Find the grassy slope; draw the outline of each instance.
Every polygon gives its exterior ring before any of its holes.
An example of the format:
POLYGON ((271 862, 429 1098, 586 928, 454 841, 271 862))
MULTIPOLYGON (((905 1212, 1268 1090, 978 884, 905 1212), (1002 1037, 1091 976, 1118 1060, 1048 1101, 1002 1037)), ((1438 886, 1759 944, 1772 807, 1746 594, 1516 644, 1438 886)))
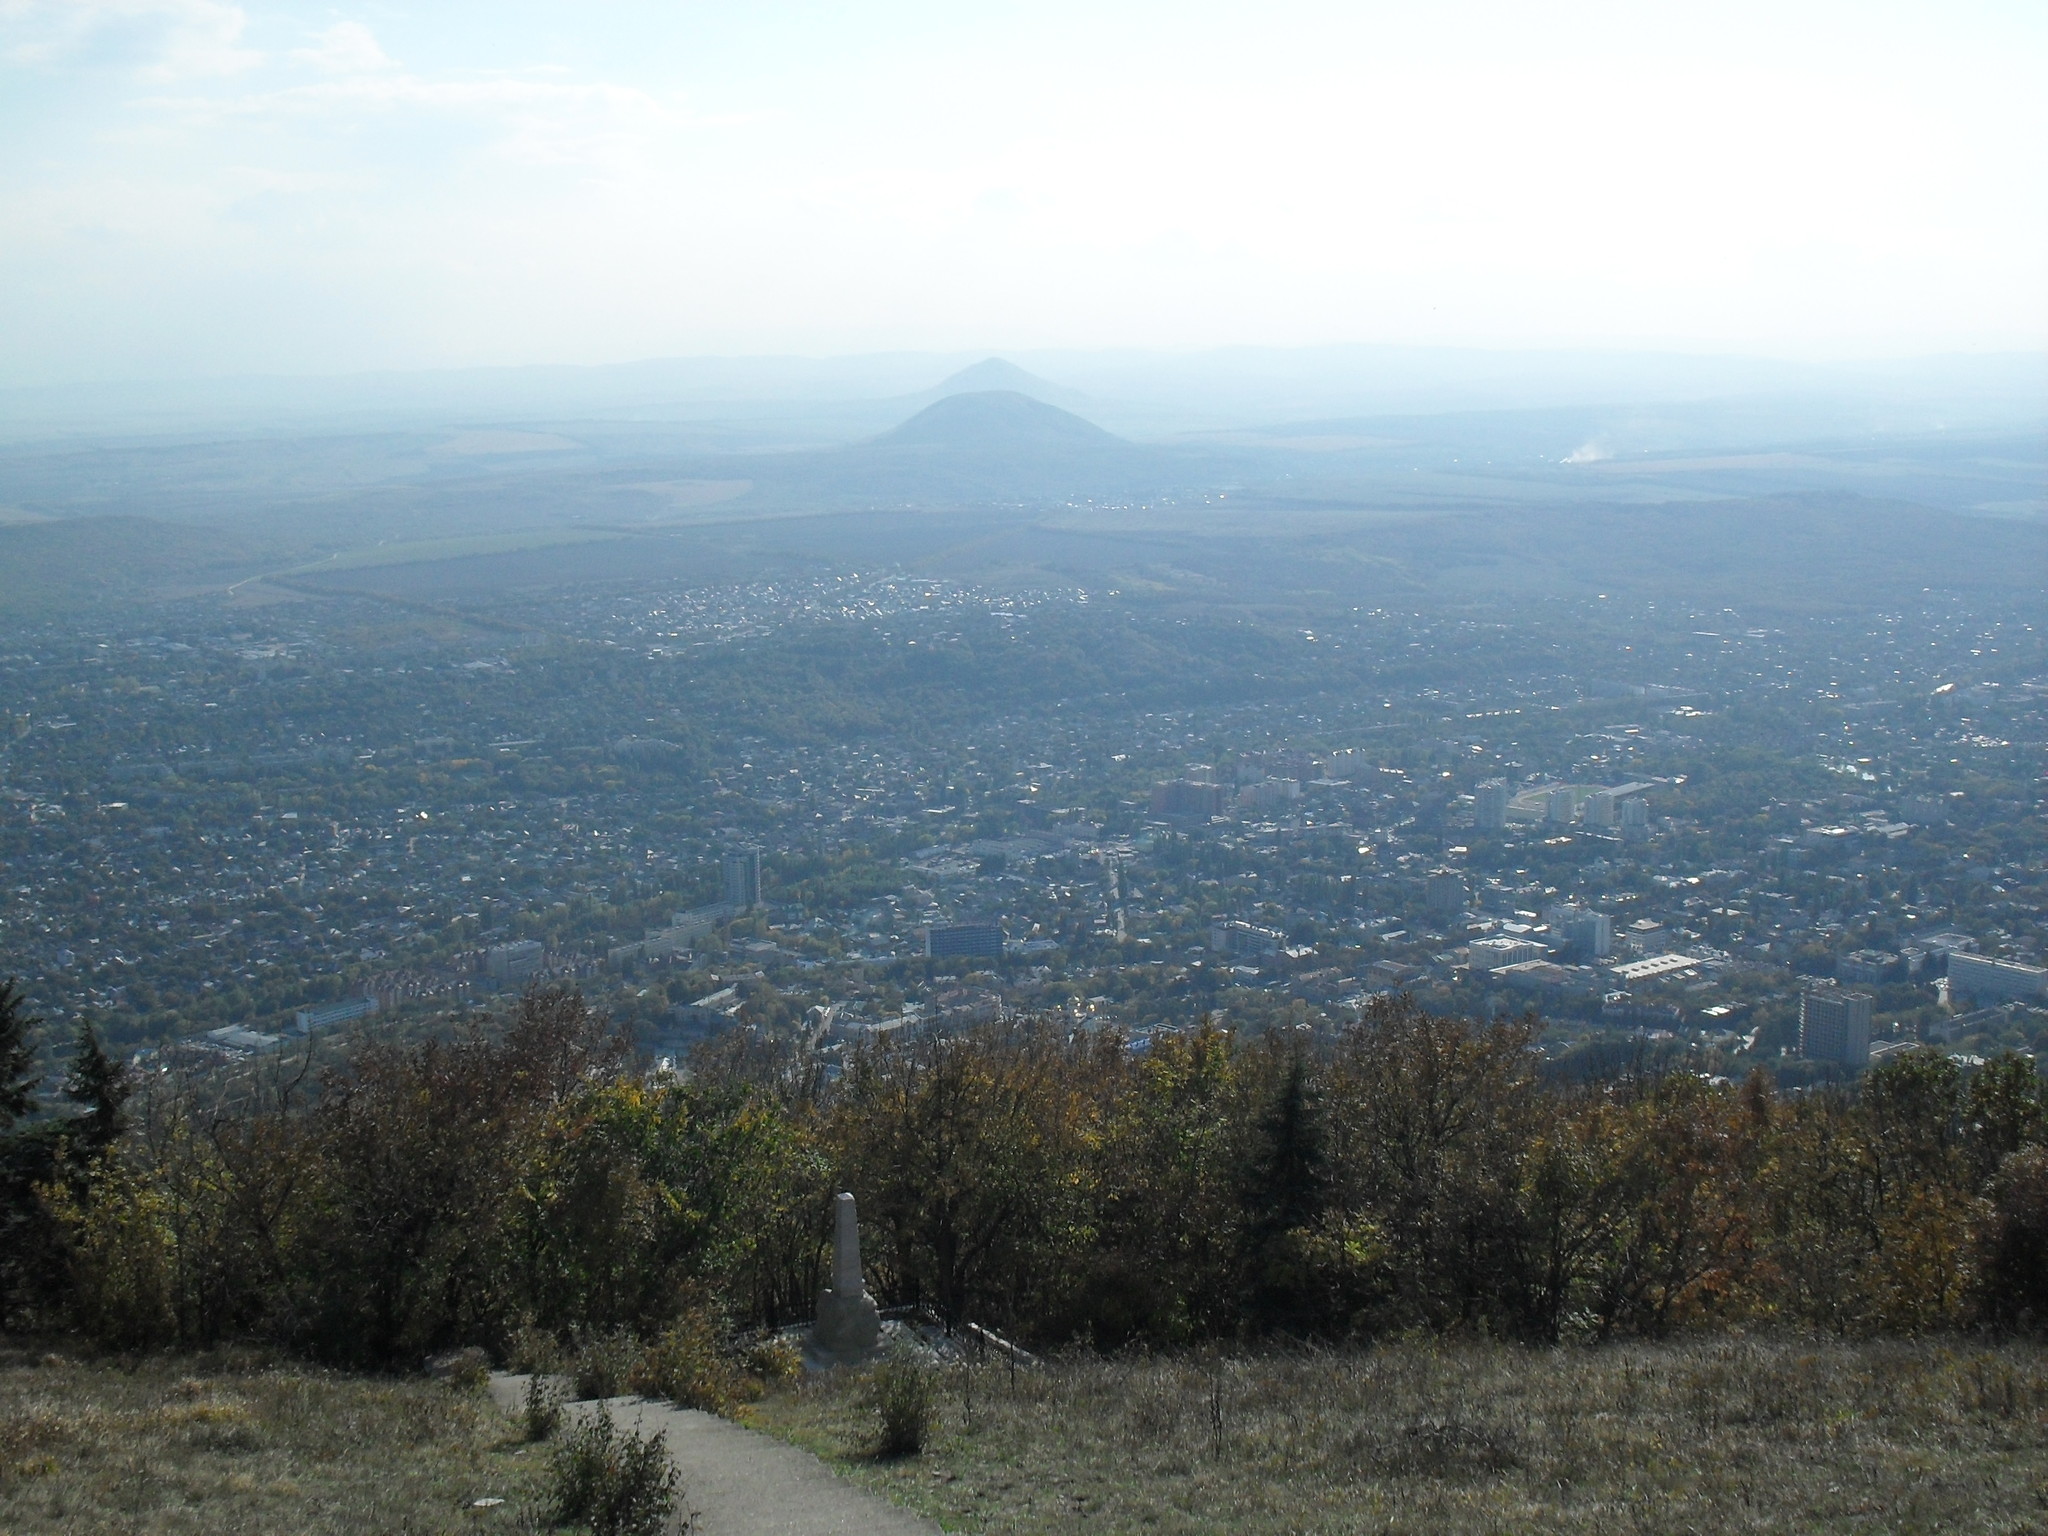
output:
POLYGON ((1669 1346, 1536 1351, 1500 1346, 1399 1345, 1369 1351, 1239 1360, 1073 1360, 1019 1376, 1015 1396, 994 1364, 974 1372, 970 1420, 961 1369, 947 1375, 938 1440, 922 1457, 879 1462, 859 1450, 871 1432, 857 1378, 827 1379, 764 1402, 749 1415, 757 1425, 808 1446, 868 1485, 939 1518, 948 1529, 999 1532, 1174 1532, 2041 1531, 2048 1499, 2048 1354, 2035 1347, 1947 1343, 1709 1340, 1669 1346))
POLYGON ((522 1445, 483 1393, 419 1380, 370 1379, 234 1358, 148 1360, 118 1364, 86 1364, 0 1357, 0 1531, 10 1536, 100 1536, 250 1533, 332 1536, 525 1529, 546 1458, 522 1445), (503 1505, 475 1510, 473 1500, 500 1497, 503 1505))

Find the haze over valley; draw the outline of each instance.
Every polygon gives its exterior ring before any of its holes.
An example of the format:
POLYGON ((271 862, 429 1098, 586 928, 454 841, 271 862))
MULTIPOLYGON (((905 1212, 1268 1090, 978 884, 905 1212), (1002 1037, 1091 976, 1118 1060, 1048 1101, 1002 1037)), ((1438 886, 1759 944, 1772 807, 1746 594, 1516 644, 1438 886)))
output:
POLYGON ((408 1531, 1047 1532, 2019 1530, 2048 1483, 2048 226, 2048 36, 2038 7, 1447 5, 823 7, 306 6, 295 0, 15 0, 0 30, 0 1529, 408 1531))
MULTIPOLYGON (((1263 387, 1264 401, 1189 395, 1186 377, 1220 374, 1229 358, 1122 360, 1105 382, 1154 392, 1099 399, 992 357, 903 395, 678 404, 650 390, 593 419, 531 409, 582 403, 572 380, 517 415, 490 415, 491 379, 469 376, 444 386, 475 396, 470 413, 407 404, 377 429, 309 434, 287 418, 206 433, 32 438, 0 449, 0 503, 8 508, 6 601, 20 610, 208 588, 248 601, 308 586, 449 595, 638 575, 823 568, 862 545, 915 569, 1022 584, 1125 581, 1165 593, 1190 576, 1271 597, 1248 546, 1353 569, 1314 591, 1358 597, 1383 586, 1600 585, 1634 562, 1670 562, 1669 579, 1718 579, 1666 545, 1792 497, 1802 511, 1762 517, 1758 536, 1837 541, 1848 518, 1935 518, 1918 532, 1850 540, 1849 560, 1914 567, 1922 544, 2023 548, 2043 507, 2038 365, 2017 357, 1844 371, 1799 393, 1657 398, 1641 376, 1703 390, 1768 369, 1696 359, 1581 364, 1590 379, 1559 380, 1555 361, 1353 351, 1241 358, 1263 387), (1485 408, 1285 419, 1287 407, 1331 409, 1360 397, 1440 393, 1462 371, 1452 393, 1485 408), (1505 407, 1491 402, 1547 393, 1557 404, 1505 407)), ((1774 544, 1748 552, 1757 569, 1790 577, 1774 544)), ((902 378, 903 358, 867 368, 869 385, 902 378)), ((2025 568, 1997 555, 1971 562, 2012 575, 2025 568)), ((802 372, 764 362, 754 382, 802 372)))

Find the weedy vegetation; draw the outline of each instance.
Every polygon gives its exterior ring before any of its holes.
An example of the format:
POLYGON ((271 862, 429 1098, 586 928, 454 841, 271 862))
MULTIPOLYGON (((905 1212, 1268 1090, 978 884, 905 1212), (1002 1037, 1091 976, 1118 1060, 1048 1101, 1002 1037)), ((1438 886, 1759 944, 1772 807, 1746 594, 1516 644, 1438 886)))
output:
POLYGON ((529 1441, 541 1441, 550 1438, 560 1426, 563 1414, 559 1387, 541 1375, 533 1375, 528 1378, 523 1396, 522 1409, 523 1428, 529 1441))
POLYGON ((1014 1376, 998 1361, 946 1372, 921 1457, 896 1459, 874 1455, 874 1385, 841 1373, 768 1398, 748 1413, 751 1422, 819 1452, 856 1479, 957 1529, 986 1532, 1383 1533, 1874 1531, 2015 1532, 2041 1530, 2048 1505, 2048 1355, 2035 1345, 1722 1337, 1590 1348, 1414 1341, 1373 1348, 1111 1358, 1078 1354, 1014 1376))
POLYGON ((11 1536, 211 1536, 224 1532, 288 1532, 319 1536, 526 1530, 545 1493, 546 1457, 527 1451, 483 1392, 422 1379, 379 1379, 336 1374, 251 1353, 224 1352, 170 1359, 88 1362, 24 1352, 0 1357, 0 1530, 11 1536))
POLYGON ((662 1398, 683 1407, 730 1415, 739 1405, 760 1395, 762 1382, 746 1370, 746 1363, 733 1352, 713 1313, 702 1307, 688 1310, 641 1351, 627 1378, 631 1389, 643 1395, 662 1398))
POLYGON ((937 1374, 922 1362, 908 1358, 892 1358, 875 1365, 867 1382, 869 1402, 876 1422, 875 1452, 882 1457, 905 1457, 922 1452, 937 1421, 937 1374))
POLYGON ((636 1373, 643 1353, 642 1347, 629 1330, 615 1329, 598 1335, 579 1338, 573 1357, 572 1379, 576 1398, 584 1400, 599 1400, 624 1395, 636 1373))
POLYGON ((658 1432, 645 1436, 618 1427, 608 1411, 602 1409, 567 1432, 552 1455, 548 1517, 552 1525, 585 1527, 595 1536, 661 1536, 670 1526, 679 1487, 679 1476, 668 1457, 665 1436, 658 1432))

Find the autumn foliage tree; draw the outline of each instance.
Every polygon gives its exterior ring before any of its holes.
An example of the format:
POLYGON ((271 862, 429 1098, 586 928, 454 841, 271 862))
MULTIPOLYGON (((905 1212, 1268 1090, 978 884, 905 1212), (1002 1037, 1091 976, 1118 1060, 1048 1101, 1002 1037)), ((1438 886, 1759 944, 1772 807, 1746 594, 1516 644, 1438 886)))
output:
POLYGON ((882 1299, 1048 1343, 1183 1345, 1215 1339, 1355 1339, 1426 1330, 1550 1340, 1657 1336, 1684 1329, 1783 1322, 1861 1332, 2035 1326, 2048 1315, 2048 1133, 2032 1064, 2003 1058, 1968 1075, 1938 1052, 1906 1053, 1844 1089, 1780 1097, 1763 1075, 1733 1086, 1678 1072, 1565 1083, 1544 1076, 1535 1020, 1462 1021, 1385 999, 1334 1033, 1289 1027, 1243 1036, 1200 1016, 1151 1034, 1147 1049, 1059 1016, 865 1039, 831 1062, 798 1046, 739 1030, 700 1052, 686 1075, 648 1071, 574 993, 537 988, 508 1013, 421 1043, 368 1045, 324 1075, 276 1061, 233 1088, 163 1078, 129 1101, 119 1073, 82 1038, 71 1076, 79 1177, 38 1185, 43 1312, 127 1347, 261 1336, 342 1363, 400 1363, 458 1342, 505 1348, 514 1337, 681 1339, 803 1320, 822 1280, 833 1192, 857 1194, 870 1284, 882 1299))

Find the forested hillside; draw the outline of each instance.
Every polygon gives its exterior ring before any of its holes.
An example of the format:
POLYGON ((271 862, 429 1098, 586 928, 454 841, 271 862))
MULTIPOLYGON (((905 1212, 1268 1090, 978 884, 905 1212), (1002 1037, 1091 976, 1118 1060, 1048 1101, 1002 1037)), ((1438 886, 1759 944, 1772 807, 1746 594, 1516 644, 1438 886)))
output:
POLYGON ((865 1044, 832 1082, 803 1051, 739 1031, 704 1049, 689 1076, 647 1072, 573 993, 533 989, 507 1017, 413 1046, 367 1045, 317 1074, 288 1059, 228 1082, 128 1081, 85 1035, 69 1082, 77 1113, 15 1129, 8 1143, 8 1325, 75 1328, 108 1345, 139 1349, 257 1337, 339 1363, 401 1365, 452 1345, 582 1347, 803 1320, 821 1281, 831 1194, 859 1196, 872 1283, 883 1299, 1001 1328, 1038 1343, 1158 1344, 1261 1337, 1364 1339, 1419 1330, 1545 1340, 1639 1336, 1782 1322, 1860 1333, 2032 1325, 2048 1295, 2048 1160, 2041 1093, 2029 1063, 2009 1057, 1969 1078, 1938 1052, 1910 1053, 1872 1070, 1858 1090, 1779 1098, 1761 1078, 1724 1088, 1685 1074, 1568 1087, 1540 1074, 1528 1024, 1438 1018, 1391 999, 1336 1033, 1276 1030, 1248 1039, 1194 1018, 1135 1054, 1114 1029, 1084 1034, 1055 1016, 865 1044))

